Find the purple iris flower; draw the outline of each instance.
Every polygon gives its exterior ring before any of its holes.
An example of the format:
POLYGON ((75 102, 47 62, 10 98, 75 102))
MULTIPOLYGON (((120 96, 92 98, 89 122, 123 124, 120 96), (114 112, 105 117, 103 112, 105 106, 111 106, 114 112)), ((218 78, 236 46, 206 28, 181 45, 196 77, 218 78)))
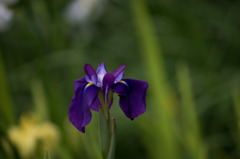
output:
MULTIPOLYGON (((84 133, 85 131, 85 126, 88 125, 91 120, 92 116, 90 110, 98 111, 101 104, 98 95, 101 90, 105 97, 105 101, 107 100, 108 94, 110 91, 114 92, 118 94, 120 98, 119 100, 119 104, 126 116, 132 120, 142 114, 146 111, 146 94, 148 86, 148 83, 144 81, 131 79, 122 79, 124 75, 124 69, 127 65, 123 65, 111 73, 107 72, 107 71, 103 62, 100 66, 99 64, 96 72, 90 64, 86 64, 84 68, 86 74, 84 78, 77 79, 74 84, 74 88, 75 94, 72 99, 69 112, 69 119, 74 126, 79 130, 84 133)), ((112 98, 109 105, 109 110, 112 103, 112 98)))

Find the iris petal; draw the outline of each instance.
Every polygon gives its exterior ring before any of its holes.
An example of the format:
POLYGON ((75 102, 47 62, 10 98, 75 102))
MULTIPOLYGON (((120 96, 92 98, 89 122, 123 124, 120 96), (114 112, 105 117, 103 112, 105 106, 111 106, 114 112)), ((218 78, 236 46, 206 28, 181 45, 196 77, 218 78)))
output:
POLYGON ((107 92, 110 87, 114 84, 115 78, 111 73, 107 73, 104 77, 103 80, 103 84, 102 88, 105 93, 107 92))
POLYGON ((75 92, 75 95, 73 96, 69 111, 69 119, 72 124, 80 131, 84 133, 85 131, 85 126, 88 125, 91 120, 92 116, 90 111, 90 107, 91 109, 95 109, 95 105, 99 89, 99 88, 91 84, 85 83, 84 85, 79 86, 75 92))
POLYGON ((116 77, 123 71, 126 66, 127 65, 123 65, 121 66, 111 73, 115 76, 116 77))
POLYGON ((84 79, 86 78, 81 78, 76 80, 75 79, 74 86, 74 92, 76 92, 76 90, 80 87, 81 87, 88 82, 84 79))
POLYGON ((122 80, 122 79, 124 75, 124 71, 123 71, 116 77, 115 82, 116 83, 122 80))
POLYGON ((148 83, 144 81, 131 79, 125 79, 113 85, 112 90, 112 91, 117 93, 118 94, 120 98, 119 100, 119 104, 126 116, 133 120, 135 118, 142 114, 146 111, 146 94, 148 86, 148 83))
POLYGON ((104 76, 103 81, 103 87, 102 88, 104 92, 113 85, 114 81, 115 81, 115 77, 110 73, 108 73, 104 76))
POLYGON ((98 73, 96 74, 106 74, 107 72, 104 62, 102 62, 101 65, 98 65, 98 68, 96 72, 98 73))
MULTIPOLYGON (((109 90, 112 86, 114 84, 115 78, 111 73, 108 73, 104 76, 103 81, 102 89, 104 93, 104 98, 106 99, 104 99, 108 104, 108 94, 109 90)), ((109 107, 110 108, 111 106, 111 101, 109 107)), ((112 99, 111 100, 112 102, 112 99)))
POLYGON ((87 64, 85 64, 84 69, 86 74, 90 77, 94 75, 96 75, 96 73, 94 69, 91 65, 87 64))
POLYGON ((93 85, 89 85, 91 86, 88 86, 87 91, 86 90, 84 96, 87 98, 89 98, 88 103, 87 103, 90 109, 96 111, 100 110, 99 109, 100 103, 98 96, 98 93, 100 89, 100 88, 93 85))
POLYGON ((101 63, 101 65, 98 65, 98 68, 96 73, 97 73, 98 80, 97 85, 97 86, 102 87, 102 82, 104 77, 107 72, 106 68, 105 67, 104 63, 101 63))
POLYGON ((96 97, 92 104, 89 106, 91 110, 97 111, 98 113, 99 109, 100 104, 101 105, 100 101, 98 97, 96 97))
POLYGON ((89 82, 90 81, 94 83, 95 84, 97 84, 97 75, 94 69, 91 65, 87 64, 85 64, 84 68, 86 75, 85 79, 89 82))

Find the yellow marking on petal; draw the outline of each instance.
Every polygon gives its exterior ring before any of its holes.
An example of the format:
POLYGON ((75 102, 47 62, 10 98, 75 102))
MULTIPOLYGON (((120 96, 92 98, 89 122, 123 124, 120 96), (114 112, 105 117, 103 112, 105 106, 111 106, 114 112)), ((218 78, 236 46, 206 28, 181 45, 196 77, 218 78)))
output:
POLYGON ((85 89, 90 86, 94 84, 91 82, 87 84, 85 88, 85 89))
POLYGON ((118 82, 125 84, 126 85, 128 84, 124 81, 122 80, 118 82))

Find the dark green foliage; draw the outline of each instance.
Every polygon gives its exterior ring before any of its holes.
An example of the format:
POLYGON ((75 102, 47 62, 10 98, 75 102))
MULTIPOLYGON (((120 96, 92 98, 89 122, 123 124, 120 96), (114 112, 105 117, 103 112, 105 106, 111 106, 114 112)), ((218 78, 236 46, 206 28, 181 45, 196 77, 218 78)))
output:
MULTIPOLYGON (((83 140, 85 134, 81 136, 81 142, 86 143, 77 151, 73 150, 64 131, 68 114, 69 105, 74 94, 73 81, 84 76, 83 67, 85 63, 90 63, 96 68, 101 62, 105 62, 107 68, 112 68, 111 72, 123 63, 127 65, 125 77, 149 80, 149 71, 146 67, 146 60, 141 52, 143 52, 133 12, 130 0, 110 0, 106 2, 100 15, 75 26, 68 25, 64 18, 66 8, 70 1, 66 0, 20 0, 17 4, 10 7, 15 11, 12 24, 8 30, 0 33, 0 55, 4 65, 4 73, 0 74, 6 81, 6 88, 0 88, 0 95, 5 94, 6 98, 0 102, 0 108, 13 106, 14 116, 12 120, 1 111, 0 115, 1 133, 7 130, 6 126, 18 119, 22 113, 34 110, 34 104, 31 91, 31 82, 36 78, 43 83, 49 114, 49 119, 60 128, 62 135, 61 147, 64 151, 58 150, 58 156, 65 156, 75 158, 85 158, 90 156, 86 147, 88 140, 83 140), (7 122, 3 125, 2 120, 7 122)), ((201 141, 205 146, 207 155, 209 159, 234 158, 239 158, 238 146, 240 143, 237 139, 239 122, 232 98, 232 91, 240 89, 240 43, 240 1, 234 0, 210 0, 186 1, 168 0, 146 0, 146 6, 150 15, 149 20, 153 25, 153 33, 158 39, 157 44, 161 49, 167 81, 176 99, 174 122, 174 130, 168 130, 173 131, 174 141, 177 146, 177 153, 181 152, 178 158, 189 158, 188 149, 184 146, 185 142, 182 136, 186 117, 182 116, 181 98, 184 98, 179 90, 179 86, 176 68, 179 61, 185 64, 189 70, 189 76, 185 78, 191 81, 191 88, 195 111, 201 133, 201 141)), ((144 132, 146 125, 154 124, 155 109, 159 105, 154 105, 153 98, 155 92, 151 88, 156 87, 150 83, 147 102, 147 113, 133 123, 122 117, 123 115, 117 106, 117 100, 112 107, 117 126, 116 158, 152 158, 146 141, 155 141, 144 132)), ((7 155, 0 143, 0 155, 7 155)))

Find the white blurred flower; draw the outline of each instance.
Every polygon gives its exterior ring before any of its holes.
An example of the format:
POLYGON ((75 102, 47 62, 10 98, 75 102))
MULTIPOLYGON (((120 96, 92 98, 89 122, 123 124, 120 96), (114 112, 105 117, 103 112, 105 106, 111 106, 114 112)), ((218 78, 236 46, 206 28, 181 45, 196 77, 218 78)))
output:
POLYGON ((7 5, 11 5, 15 4, 20 0, 0 0, 0 3, 7 5))
POLYGON ((73 0, 69 5, 67 8, 66 12, 66 16, 65 17, 67 22, 74 25, 74 24, 78 24, 86 20, 92 16, 98 16, 100 13, 102 9, 102 5, 103 1, 101 0, 73 0))
POLYGON ((11 20, 13 16, 13 11, 9 9, 2 3, 0 3, 0 31, 4 31, 9 27, 11 20))

